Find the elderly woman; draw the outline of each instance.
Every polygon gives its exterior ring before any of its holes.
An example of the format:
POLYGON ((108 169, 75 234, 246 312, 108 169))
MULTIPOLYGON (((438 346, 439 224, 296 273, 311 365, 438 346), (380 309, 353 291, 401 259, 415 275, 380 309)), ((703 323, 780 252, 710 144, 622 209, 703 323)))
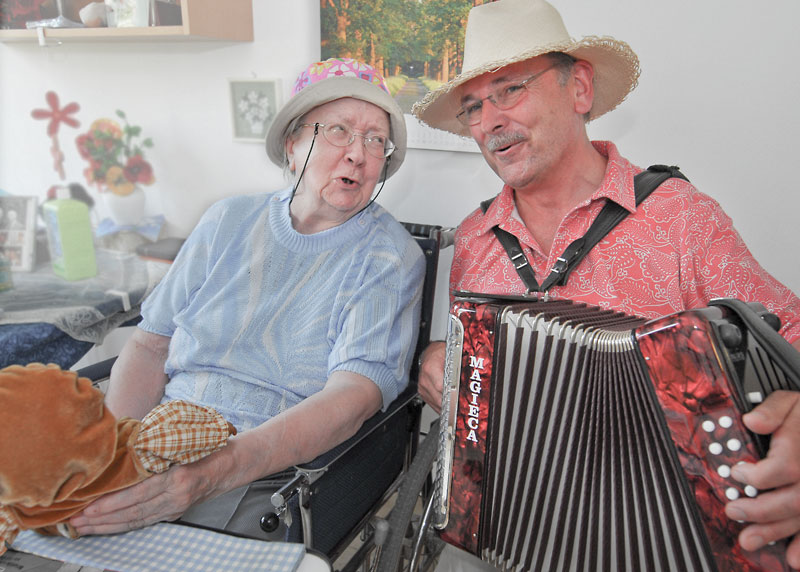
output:
POLYGON ((270 159, 293 174, 293 186, 276 193, 226 198, 209 208, 182 248, 171 269, 142 307, 143 319, 114 366, 106 401, 114 415, 140 418, 160 402, 181 399, 215 408, 240 431, 224 449, 192 464, 176 467, 130 488, 99 499, 70 522, 80 534, 112 533, 174 518, 262 537, 257 521, 247 519, 248 502, 258 496, 258 480, 323 453, 353 435, 365 420, 387 405, 405 388, 418 325, 424 263, 421 251, 403 227, 371 198, 377 185, 396 172, 404 159, 406 138, 403 113, 390 96, 383 77, 370 66, 351 60, 332 59, 313 64, 299 76, 291 99, 278 114, 265 140, 270 159))

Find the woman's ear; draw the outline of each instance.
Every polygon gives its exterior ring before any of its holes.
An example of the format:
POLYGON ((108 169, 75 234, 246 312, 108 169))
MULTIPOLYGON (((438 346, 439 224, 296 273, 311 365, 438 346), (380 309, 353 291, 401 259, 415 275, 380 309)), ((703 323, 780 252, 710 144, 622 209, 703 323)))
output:
POLYGON ((294 148, 295 142, 293 136, 286 137, 285 146, 285 152, 287 159, 289 172, 295 173, 294 148))

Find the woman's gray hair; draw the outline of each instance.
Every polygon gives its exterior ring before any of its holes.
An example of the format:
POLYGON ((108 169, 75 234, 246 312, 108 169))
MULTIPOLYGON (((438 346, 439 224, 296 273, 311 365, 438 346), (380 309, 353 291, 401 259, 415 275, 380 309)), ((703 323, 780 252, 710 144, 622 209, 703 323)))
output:
POLYGON ((295 173, 289 169, 289 162, 285 150, 285 144, 301 127, 305 119, 305 115, 298 117, 291 120, 287 126, 284 137, 284 149, 282 169, 287 179, 291 179, 295 173))

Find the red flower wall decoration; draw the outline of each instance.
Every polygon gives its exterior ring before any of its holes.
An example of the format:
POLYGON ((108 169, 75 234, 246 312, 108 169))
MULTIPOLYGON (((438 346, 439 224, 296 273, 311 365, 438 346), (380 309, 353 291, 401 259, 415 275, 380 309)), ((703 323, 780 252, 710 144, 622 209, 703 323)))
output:
POLYGON ((54 161, 54 168, 62 180, 66 179, 63 166, 64 156, 60 149, 57 134, 62 122, 71 127, 76 128, 81 124, 75 119, 71 115, 79 111, 80 107, 77 103, 73 102, 60 109, 59 98, 55 92, 51 91, 46 93, 46 100, 50 109, 35 109, 30 113, 34 119, 49 119, 47 130, 48 135, 52 141, 51 151, 54 161))

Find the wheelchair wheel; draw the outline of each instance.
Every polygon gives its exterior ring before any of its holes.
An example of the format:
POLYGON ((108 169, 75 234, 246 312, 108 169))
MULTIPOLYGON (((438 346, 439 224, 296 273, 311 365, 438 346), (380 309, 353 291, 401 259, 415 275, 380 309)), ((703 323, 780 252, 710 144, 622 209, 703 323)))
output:
POLYGON ((431 470, 438 449, 439 433, 439 420, 437 419, 431 426, 428 434, 420 445, 399 489, 397 499, 388 519, 389 529, 386 540, 381 549, 377 565, 377 572, 388 572, 407 571, 411 572, 432 570, 435 566, 444 544, 432 531, 430 521, 433 497, 431 470), (417 510, 421 500, 422 511, 417 510))

